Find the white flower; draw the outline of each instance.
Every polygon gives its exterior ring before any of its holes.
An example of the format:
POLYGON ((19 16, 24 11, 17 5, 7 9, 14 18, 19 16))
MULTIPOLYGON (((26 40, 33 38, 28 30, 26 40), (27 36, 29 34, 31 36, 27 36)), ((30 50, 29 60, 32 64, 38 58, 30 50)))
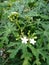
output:
POLYGON ((30 43, 34 45, 36 42, 34 39, 30 39, 30 43))
POLYGON ((26 44, 28 40, 25 36, 22 38, 21 37, 22 43, 25 43, 26 44))

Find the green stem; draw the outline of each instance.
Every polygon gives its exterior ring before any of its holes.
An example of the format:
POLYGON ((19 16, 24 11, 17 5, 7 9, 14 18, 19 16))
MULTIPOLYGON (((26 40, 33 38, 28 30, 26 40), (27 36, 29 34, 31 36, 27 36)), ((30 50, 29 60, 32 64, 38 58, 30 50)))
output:
POLYGON ((7 58, 5 62, 2 64, 5 65, 9 58, 7 58))

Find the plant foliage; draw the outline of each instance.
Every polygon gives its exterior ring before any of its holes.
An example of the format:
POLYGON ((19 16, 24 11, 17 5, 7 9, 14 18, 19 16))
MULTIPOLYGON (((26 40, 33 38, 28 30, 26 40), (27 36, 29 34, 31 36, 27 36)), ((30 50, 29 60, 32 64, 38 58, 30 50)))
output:
POLYGON ((1 1, 0 4, 0 50, 4 51, 3 52, 2 56, 0 56, 0 65, 49 65, 49 0, 8 0, 6 1, 1 1), (23 43, 22 44, 23 40, 21 40, 22 37, 26 36, 28 39, 33 38, 37 41, 36 42, 34 45, 32 44, 28 41, 27 44, 23 43))

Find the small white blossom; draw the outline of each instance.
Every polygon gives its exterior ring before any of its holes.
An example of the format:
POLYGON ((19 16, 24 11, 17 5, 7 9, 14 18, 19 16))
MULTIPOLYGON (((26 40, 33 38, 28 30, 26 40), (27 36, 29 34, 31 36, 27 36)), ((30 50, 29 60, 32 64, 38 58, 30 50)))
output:
POLYGON ((25 43, 26 44, 28 40, 25 36, 22 38, 21 37, 22 43, 25 43))
POLYGON ((34 39, 30 39, 30 43, 34 45, 36 42, 34 39))

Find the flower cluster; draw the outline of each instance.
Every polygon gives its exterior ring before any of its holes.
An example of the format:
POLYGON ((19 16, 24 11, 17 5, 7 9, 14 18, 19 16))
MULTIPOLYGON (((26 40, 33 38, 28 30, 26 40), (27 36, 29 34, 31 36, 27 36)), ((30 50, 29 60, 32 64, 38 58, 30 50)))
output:
POLYGON ((14 21, 15 19, 19 17, 20 14, 17 12, 11 12, 11 13, 8 17, 10 21, 14 21))
POLYGON ((22 43, 23 43, 27 44, 28 40, 32 45, 33 43, 33 45, 37 42, 33 39, 35 38, 32 38, 28 39, 25 35, 22 39, 21 37, 22 43))

